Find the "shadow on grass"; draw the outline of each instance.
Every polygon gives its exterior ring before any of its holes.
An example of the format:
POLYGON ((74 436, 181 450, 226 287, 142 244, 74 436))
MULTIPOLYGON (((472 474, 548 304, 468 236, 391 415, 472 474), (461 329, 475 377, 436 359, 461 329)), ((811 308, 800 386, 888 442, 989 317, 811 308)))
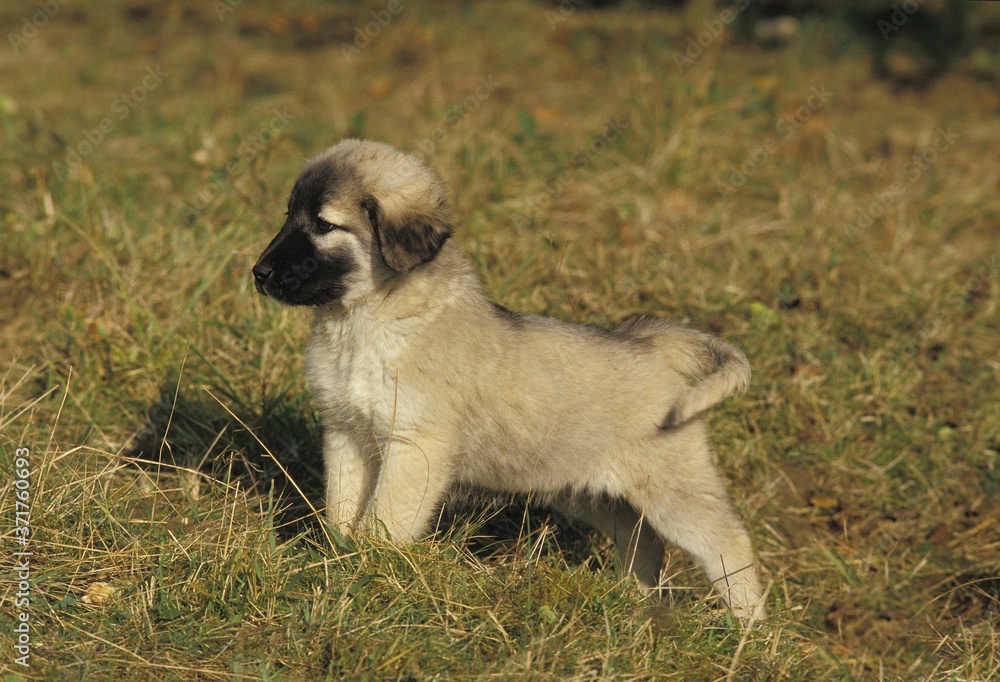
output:
POLYGON ((320 428, 301 396, 288 391, 263 398, 255 405, 237 395, 229 387, 194 385, 172 379, 162 383, 157 397, 145 411, 144 426, 127 453, 148 472, 191 470, 241 489, 249 497, 274 498, 275 524, 282 536, 291 536, 317 523, 310 507, 319 510, 324 506, 322 462, 320 454, 320 428))
POLYGON ((531 554, 535 558, 556 554, 570 567, 593 566, 596 568, 613 562, 609 541, 598 532, 578 523, 545 505, 538 504, 523 495, 505 495, 478 488, 453 488, 441 508, 435 537, 457 539, 482 561, 502 560, 505 557, 531 554), (597 567, 592 560, 598 558, 597 567))
MULTIPOLYGON (((318 531, 320 520, 311 512, 325 508, 321 447, 321 428, 301 390, 287 390, 264 396, 256 405, 235 394, 230 387, 178 383, 176 378, 162 383, 157 398, 145 411, 145 425, 127 453, 149 473, 190 470, 240 488, 248 497, 273 498, 277 534, 286 539, 305 531, 318 531)), ((463 543, 478 558, 486 562, 529 552, 537 557, 558 552, 569 566, 591 564, 597 546, 606 546, 600 535, 523 496, 498 495, 483 489, 453 489, 440 507, 433 539, 463 543)), ((612 554, 604 550, 605 559, 612 554)))

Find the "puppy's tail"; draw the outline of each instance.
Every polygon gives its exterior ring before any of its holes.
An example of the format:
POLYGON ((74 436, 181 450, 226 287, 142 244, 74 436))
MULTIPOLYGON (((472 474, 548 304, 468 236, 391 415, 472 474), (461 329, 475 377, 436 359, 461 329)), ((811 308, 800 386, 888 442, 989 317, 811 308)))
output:
POLYGON ((617 327, 614 331, 650 342, 668 364, 681 374, 695 380, 694 384, 676 400, 658 427, 665 430, 680 426, 731 395, 742 392, 750 385, 751 368, 745 355, 737 348, 717 337, 655 318, 641 317, 628 319, 617 327))

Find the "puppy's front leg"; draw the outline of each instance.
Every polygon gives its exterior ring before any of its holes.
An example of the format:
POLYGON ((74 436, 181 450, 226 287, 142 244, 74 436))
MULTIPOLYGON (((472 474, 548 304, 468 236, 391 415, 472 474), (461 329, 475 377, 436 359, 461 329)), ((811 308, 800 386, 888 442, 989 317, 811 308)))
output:
POLYGON ((376 477, 377 463, 371 460, 371 457, 360 449, 352 438, 337 430, 326 429, 323 436, 323 450, 326 480, 327 519, 329 523, 346 534, 355 528, 372 493, 376 477))
POLYGON ((406 542, 417 540, 428 531, 431 519, 451 480, 450 450, 443 441, 421 438, 419 442, 393 439, 386 448, 383 467, 377 481, 370 511, 374 518, 369 517, 367 524, 370 531, 378 530, 380 523, 394 540, 406 542))

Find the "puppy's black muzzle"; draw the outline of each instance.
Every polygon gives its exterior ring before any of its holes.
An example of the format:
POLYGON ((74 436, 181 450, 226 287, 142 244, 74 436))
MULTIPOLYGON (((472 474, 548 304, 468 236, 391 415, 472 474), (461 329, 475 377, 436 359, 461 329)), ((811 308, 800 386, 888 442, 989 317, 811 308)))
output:
POLYGON ((345 277, 356 268, 354 262, 347 252, 320 253, 301 227, 288 221, 264 251, 252 270, 255 286, 259 293, 285 304, 315 306, 332 302, 343 296, 345 277))
POLYGON ((301 280, 291 272, 301 274, 302 269, 300 263, 304 261, 311 261, 314 256, 314 249, 308 238, 288 220, 265 249, 252 269, 256 288, 259 293, 284 302, 294 302, 288 300, 289 296, 301 287, 301 280))
POLYGON ((260 295, 267 295, 266 288, 274 273, 274 268, 268 263, 260 261, 252 268, 256 289, 260 295))

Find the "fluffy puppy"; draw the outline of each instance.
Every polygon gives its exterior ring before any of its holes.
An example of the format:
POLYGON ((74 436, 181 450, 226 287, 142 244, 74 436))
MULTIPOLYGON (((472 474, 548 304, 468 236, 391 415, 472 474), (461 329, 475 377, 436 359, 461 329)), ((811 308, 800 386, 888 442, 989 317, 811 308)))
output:
POLYGON ((422 159, 377 142, 347 139, 307 162, 290 195, 286 222, 252 269, 258 291, 283 303, 314 307, 315 317, 306 357, 306 374, 322 420, 328 521, 343 531, 385 529, 395 540, 412 541, 427 533, 447 488, 461 482, 507 492, 532 493, 612 537, 623 562, 648 590, 658 586, 666 541, 689 551, 740 618, 764 618, 763 596, 748 535, 734 514, 712 462, 701 412, 749 384, 750 370, 744 354, 722 340, 654 317, 636 317, 608 330, 512 312, 490 301, 468 258, 454 244, 444 185, 422 159))

